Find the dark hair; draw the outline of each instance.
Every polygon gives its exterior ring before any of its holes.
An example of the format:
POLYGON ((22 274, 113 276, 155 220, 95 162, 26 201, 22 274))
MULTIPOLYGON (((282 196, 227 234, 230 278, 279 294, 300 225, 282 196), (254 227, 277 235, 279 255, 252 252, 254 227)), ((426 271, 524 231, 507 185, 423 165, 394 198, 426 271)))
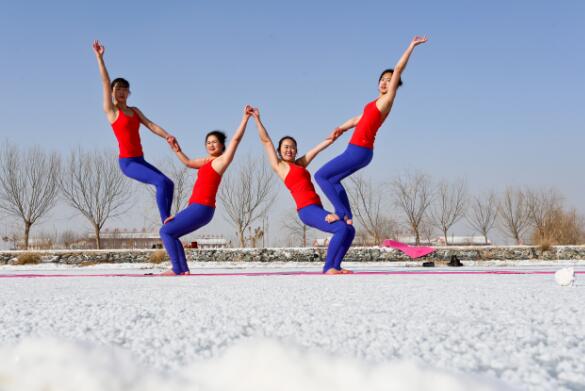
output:
POLYGON ((113 90, 115 86, 118 86, 124 88, 129 88, 130 86, 129 82, 126 79, 122 78, 115 78, 111 83, 111 90, 113 90))
MULTIPOLYGON (((394 73, 394 69, 386 69, 380 74, 379 81, 379 83, 384 75, 384 74, 389 73, 393 74, 394 73)), ((402 86, 403 82, 402 83, 401 77, 398 84, 398 87, 402 86)))
POLYGON ((296 148, 297 144, 297 141, 291 136, 286 135, 279 140, 277 152, 280 158, 282 158, 281 152, 280 152, 282 144, 286 139, 293 141, 295 145, 296 148))
POLYGON ((225 148, 225 143, 226 137, 227 137, 225 133, 219 130, 213 130, 208 133, 205 138, 205 142, 207 142, 208 138, 211 136, 215 136, 222 145, 222 153, 225 151, 226 147, 225 148))

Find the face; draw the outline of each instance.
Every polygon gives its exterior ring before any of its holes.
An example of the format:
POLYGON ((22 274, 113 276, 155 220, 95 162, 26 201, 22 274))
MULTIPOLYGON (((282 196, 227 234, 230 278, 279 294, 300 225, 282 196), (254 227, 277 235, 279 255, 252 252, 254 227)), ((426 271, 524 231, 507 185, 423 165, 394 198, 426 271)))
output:
POLYGON ((129 95, 130 95, 130 91, 128 87, 123 87, 116 84, 113 89, 112 91, 112 95, 115 101, 118 102, 126 102, 129 95))
POLYGON ((297 147, 294 141, 290 139, 286 139, 282 142, 281 146, 280 151, 279 151, 284 161, 294 161, 296 157, 297 151, 297 147))
POLYGON ((223 152, 223 145, 215 135, 211 135, 207 138, 206 143, 206 148, 208 153, 212 156, 218 156, 222 154, 223 152))
POLYGON ((391 71, 383 74, 381 79, 379 83, 379 91, 382 95, 383 94, 387 93, 390 82, 392 75, 391 71))

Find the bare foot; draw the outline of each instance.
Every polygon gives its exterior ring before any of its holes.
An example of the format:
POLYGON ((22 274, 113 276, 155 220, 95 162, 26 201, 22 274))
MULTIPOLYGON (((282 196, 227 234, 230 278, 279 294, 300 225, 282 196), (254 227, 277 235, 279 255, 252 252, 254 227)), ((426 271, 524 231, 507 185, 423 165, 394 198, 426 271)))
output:
POLYGON ((353 274, 354 272, 350 270, 346 269, 343 269, 343 268, 339 270, 340 274, 353 274))
POLYGON ((186 271, 186 272, 181 273, 181 275, 190 275, 191 274, 190 271, 186 271))
POLYGON ((334 268, 331 268, 329 269, 325 272, 323 273, 329 275, 333 275, 342 274, 341 271, 338 270, 334 268))
POLYGON ((163 225, 166 224, 171 221, 176 217, 174 216, 170 216, 168 217, 164 220, 163 225))
POLYGON ((353 225, 353 220, 350 218, 346 216, 344 218, 345 222, 349 225, 353 225))
POLYGON ((177 274, 171 269, 169 270, 168 270, 164 272, 157 274, 159 276, 177 276, 177 274))
POLYGON ((329 213, 325 218, 325 221, 330 224, 336 221, 340 220, 339 216, 333 213, 329 213))

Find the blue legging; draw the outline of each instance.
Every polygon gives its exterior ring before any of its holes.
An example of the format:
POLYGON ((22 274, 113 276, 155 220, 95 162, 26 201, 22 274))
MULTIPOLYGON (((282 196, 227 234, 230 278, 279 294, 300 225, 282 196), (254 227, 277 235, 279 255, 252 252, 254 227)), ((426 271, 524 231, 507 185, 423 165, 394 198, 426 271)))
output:
POLYGON ((171 206, 172 208, 174 186, 173 182, 160 171, 149 163, 142 157, 134 157, 130 158, 119 158, 119 164, 122 172, 128 177, 136 180, 140 182, 156 186, 156 200, 162 222, 170 216, 171 206))
POLYGON ((339 270, 341 269, 341 263, 351 244, 355 236, 355 231, 354 227, 340 220, 333 223, 326 223, 325 218, 329 213, 319 205, 309 205, 299 210, 298 214, 302 222, 307 225, 329 233, 333 233, 333 237, 330 241, 323 270, 325 272, 332 268, 339 270))
POLYGON ((179 239, 181 237, 198 229, 207 224, 211 221, 214 214, 215 208, 195 203, 193 203, 175 215, 174 219, 163 225, 159 232, 163 243, 169 255, 172 265, 173 271, 177 274, 188 272, 189 270, 183 246, 179 239))
POLYGON ((352 219, 352 214, 349 199, 345 189, 341 183, 343 179, 369 164, 373 157, 373 150, 371 149, 351 144, 348 144, 347 148, 344 152, 327 163, 315 173, 315 179, 324 193, 333 205, 336 214, 342 219, 345 217, 352 219))

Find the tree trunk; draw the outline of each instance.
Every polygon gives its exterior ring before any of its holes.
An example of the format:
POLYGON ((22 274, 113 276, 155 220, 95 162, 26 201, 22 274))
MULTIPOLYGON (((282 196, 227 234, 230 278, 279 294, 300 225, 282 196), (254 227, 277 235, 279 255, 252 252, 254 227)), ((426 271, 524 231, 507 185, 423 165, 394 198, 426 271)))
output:
POLYGON ((420 245, 420 235, 418 229, 418 227, 416 227, 415 229, 414 227, 415 235, 415 245, 420 245))
POLYGON ((94 227, 96 239, 96 249, 101 249, 101 244, 100 229, 98 225, 96 224, 94 224, 94 227))
POLYGON ((307 247, 307 229, 306 225, 303 225, 303 247, 307 247))
POLYGON ((445 245, 446 246, 450 245, 448 243, 448 237, 447 230, 444 230, 443 233, 444 233, 445 245))
POLYGON ((244 233, 243 229, 240 228, 238 231, 238 236, 240 244, 240 247, 243 248, 245 247, 245 242, 244 233))
POLYGON ((32 225, 30 222, 26 221, 24 223, 25 228, 24 235, 24 250, 28 250, 29 246, 29 237, 30 229, 32 225))

